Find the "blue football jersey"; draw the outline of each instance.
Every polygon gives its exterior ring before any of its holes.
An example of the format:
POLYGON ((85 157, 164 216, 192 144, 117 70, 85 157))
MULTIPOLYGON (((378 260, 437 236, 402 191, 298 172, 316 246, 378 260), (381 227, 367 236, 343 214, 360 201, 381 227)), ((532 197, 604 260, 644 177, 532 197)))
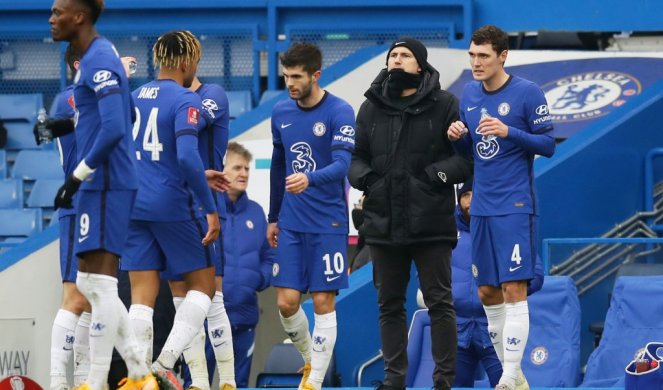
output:
MULTIPOLYGON (((196 92, 200 97, 202 101, 201 118, 199 128, 199 150, 201 158, 206 169, 213 169, 219 171, 223 171, 224 167, 223 162, 227 147, 229 136, 229 104, 227 96, 223 88, 217 84, 203 84, 196 92)), ((226 209, 223 203, 223 199, 219 193, 213 192, 220 218, 226 219, 226 209)))
MULTIPOLYGON (((324 97, 316 106, 307 109, 299 107, 294 99, 284 100, 275 105, 272 116, 272 135, 274 144, 283 146, 285 153, 286 177, 294 173, 306 173, 321 170, 332 163, 332 151, 342 149, 351 153, 354 149, 355 116, 352 108, 347 102, 327 92, 324 97)), ((348 212, 344 178, 338 181, 309 187, 301 194, 294 195, 286 192, 283 199, 278 220, 279 227, 298 232, 343 234, 348 232, 348 212)))
POLYGON ((534 155, 515 143, 508 137, 482 136, 477 131, 482 115, 489 115, 499 119, 510 128, 510 132, 519 130, 531 134, 543 134, 551 131, 553 127, 544 93, 536 84, 516 76, 510 76, 509 80, 500 89, 490 92, 485 91, 480 81, 473 81, 467 84, 460 102, 460 119, 466 124, 471 140, 475 166, 471 214, 479 216, 494 216, 518 213, 537 214, 536 198, 534 185, 533 168, 534 155))
POLYGON ((198 135, 198 131, 201 101, 199 96, 169 79, 151 81, 137 89, 133 93, 137 116, 133 131, 135 141, 139 187, 132 215, 133 220, 160 221, 181 221, 191 219, 192 215, 200 216, 199 201, 192 194, 178 163, 176 139, 178 133, 186 133, 198 135))
MULTIPOLYGON (((55 140, 60 156, 61 164, 62 164, 65 177, 71 176, 78 162, 76 145, 74 132, 55 138, 55 140)), ((75 115, 74 108, 73 85, 70 85, 63 91, 56 96, 55 101, 51 109, 50 117, 56 119, 73 119, 75 115)), ((73 215, 76 213, 74 208, 61 208, 58 213, 60 218, 67 215, 73 215)))
POLYGON ((131 135, 131 107, 129 85, 124 68, 115 47, 106 39, 97 36, 92 42, 81 59, 79 68, 74 81, 74 91, 77 156, 79 161, 84 159, 89 162, 90 151, 112 147, 108 158, 95 168, 95 172, 89 176, 81 186, 81 190, 137 189, 137 182, 134 161, 134 150, 131 135), (116 131, 120 130, 125 134, 116 145, 100 145, 105 138, 101 136, 103 121, 100 112, 99 101, 112 94, 121 94, 121 105, 107 115, 120 115, 123 129, 112 129, 116 131))

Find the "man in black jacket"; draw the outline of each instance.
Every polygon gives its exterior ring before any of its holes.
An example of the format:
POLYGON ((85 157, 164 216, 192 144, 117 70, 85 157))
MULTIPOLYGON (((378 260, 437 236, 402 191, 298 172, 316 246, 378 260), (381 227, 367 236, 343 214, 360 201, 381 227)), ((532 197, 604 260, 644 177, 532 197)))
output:
POLYGON ((385 365, 385 377, 382 387, 386 390, 404 390, 407 367, 407 328, 404 304, 411 263, 415 262, 423 295, 431 317, 432 353, 436 366, 432 376, 435 389, 450 389, 454 378, 456 344, 456 324, 451 291, 450 253, 457 240, 454 212, 455 205, 454 184, 464 182, 472 173, 472 163, 456 154, 446 136, 447 127, 458 118, 458 99, 440 88, 438 72, 427 61, 427 49, 420 41, 410 38, 396 40, 391 46, 387 58, 387 68, 382 70, 365 94, 367 98, 358 112, 355 150, 353 156, 349 176, 352 186, 366 193, 364 204, 364 222, 360 229, 369 246, 374 268, 374 284, 378 291, 382 348, 385 365))

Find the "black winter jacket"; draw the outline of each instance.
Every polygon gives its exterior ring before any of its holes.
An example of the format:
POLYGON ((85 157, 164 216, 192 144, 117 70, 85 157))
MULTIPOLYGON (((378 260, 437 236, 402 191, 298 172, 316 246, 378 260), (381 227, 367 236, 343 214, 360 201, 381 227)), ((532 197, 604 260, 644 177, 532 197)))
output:
POLYGON ((348 178, 353 187, 365 192, 367 196, 363 203, 364 221, 360 229, 368 244, 391 245, 405 245, 417 243, 446 241, 455 246, 457 235, 454 213, 455 207, 455 193, 453 184, 462 183, 472 175, 472 162, 455 153, 446 135, 449 125, 459 117, 458 110, 459 103, 455 96, 440 89, 439 73, 428 64, 422 73, 422 81, 413 99, 406 108, 402 109, 392 103, 386 92, 387 69, 382 70, 365 94, 367 99, 360 108, 357 116, 356 143, 348 178))

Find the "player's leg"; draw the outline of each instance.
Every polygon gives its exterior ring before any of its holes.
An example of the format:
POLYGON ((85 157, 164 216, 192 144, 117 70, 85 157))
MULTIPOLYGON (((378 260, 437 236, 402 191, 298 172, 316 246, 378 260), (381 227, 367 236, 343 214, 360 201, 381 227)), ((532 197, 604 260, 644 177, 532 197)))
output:
POLYGON ((235 370, 232 331, 230 321, 225 307, 222 289, 222 273, 219 274, 219 267, 216 266, 217 276, 215 277, 216 291, 214 295, 210 309, 207 316, 208 324, 208 334, 214 351, 219 379, 219 388, 222 390, 236 389, 235 370))
POLYGON ((80 316, 76 327, 74 345, 73 344, 74 352, 74 386, 78 387, 83 384, 89 373, 90 365, 90 357, 89 334, 91 322, 91 309, 88 302, 88 308, 80 316))
POLYGON ((454 380, 455 362, 457 346, 457 337, 456 318, 451 289, 451 245, 447 243, 434 243, 426 244, 422 243, 412 246, 410 251, 414 260, 417 270, 424 301, 429 310, 431 325, 430 329, 431 335, 432 353, 435 364, 433 375, 434 389, 440 389, 449 390, 454 380))
POLYGON ((307 281, 303 277, 304 273, 303 254, 303 234, 285 229, 281 229, 279 235, 279 244, 277 248, 277 256, 278 262, 274 263, 272 285, 276 288, 277 298, 277 305, 281 322, 286 333, 302 356, 305 364, 302 370, 302 379, 300 387, 306 383, 311 367, 311 336, 309 332, 309 323, 305 313, 300 307, 301 291, 307 291, 309 286, 307 281))
POLYGON ((502 341, 504 348, 504 357, 503 372, 500 384, 504 383, 511 388, 516 388, 516 382, 522 382, 520 365, 529 334, 529 312, 527 302, 527 282, 534 277, 535 254, 536 250, 534 246, 535 232, 535 217, 525 214, 515 214, 499 217, 492 217, 491 228, 499 239, 494 241, 493 246, 499 260, 498 266, 505 303, 505 320, 502 341))
POLYGON ((236 384, 238 388, 244 388, 248 387, 250 373, 253 355, 255 347, 255 327, 251 326, 232 326, 232 332, 234 355, 236 384))
POLYGON ((309 289, 313 295, 314 313, 314 329, 312 335, 311 360, 311 371, 307 382, 316 390, 320 389, 324 380, 333 352, 337 336, 337 323, 335 307, 335 299, 338 290, 347 288, 348 284, 346 253, 347 255, 347 236, 343 234, 313 234, 309 233, 305 235, 304 256, 308 264, 309 289))
POLYGON ((134 339, 133 343, 128 343, 128 348, 123 357, 127 365, 131 381, 140 381, 144 389, 155 387, 157 383, 150 379, 148 368, 140 357, 133 333, 130 329, 127 310, 119 299, 116 274, 118 266, 119 254, 123 253, 129 225, 129 215, 135 196, 135 191, 80 191, 77 195, 77 211, 75 252, 79 258, 79 270, 76 283, 79 290, 88 300, 92 308, 90 335, 90 353, 91 357, 90 370, 86 384, 91 390, 100 390, 105 386, 114 346, 118 338, 134 339), (124 331, 119 334, 120 326, 124 331))
POLYGON ((411 255, 407 248, 394 246, 370 245, 370 251, 373 262, 373 279, 378 295, 378 301, 380 316, 380 333, 382 349, 385 366, 385 375, 383 383, 387 390, 400 390, 405 389, 405 384, 407 368, 407 355, 405 346, 407 345, 407 329, 405 303, 407 286, 410 277, 411 255))
MULTIPOLYGON (((89 367, 89 359, 85 365, 85 360, 82 355, 76 356, 76 333, 80 315, 87 309, 89 317, 89 306, 86 299, 76 288, 75 283, 77 272, 77 262, 74 253, 75 228, 76 218, 74 214, 62 216, 59 220, 60 226, 60 267, 63 284, 63 295, 62 304, 55 317, 52 329, 51 346, 51 378, 50 389, 57 389, 70 388, 66 376, 67 365, 73 353, 75 357, 74 363, 78 359, 83 363, 81 368, 89 367)), ((84 338, 83 333, 77 336, 84 338)), ((86 338, 82 343, 88 343, 86 338)), ((88 356, 87 351, 83 355, 88 356)))

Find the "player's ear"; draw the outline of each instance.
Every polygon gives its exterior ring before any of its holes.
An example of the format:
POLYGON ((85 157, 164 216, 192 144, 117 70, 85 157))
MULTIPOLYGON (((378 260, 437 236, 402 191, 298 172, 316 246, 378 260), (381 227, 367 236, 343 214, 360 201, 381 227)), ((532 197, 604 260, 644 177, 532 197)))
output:
POLYGON ((312 76, 313 80, 317 82, 320 78, 321 74, 321 72, 322 71, 318 70, 314 72, 312 76))

